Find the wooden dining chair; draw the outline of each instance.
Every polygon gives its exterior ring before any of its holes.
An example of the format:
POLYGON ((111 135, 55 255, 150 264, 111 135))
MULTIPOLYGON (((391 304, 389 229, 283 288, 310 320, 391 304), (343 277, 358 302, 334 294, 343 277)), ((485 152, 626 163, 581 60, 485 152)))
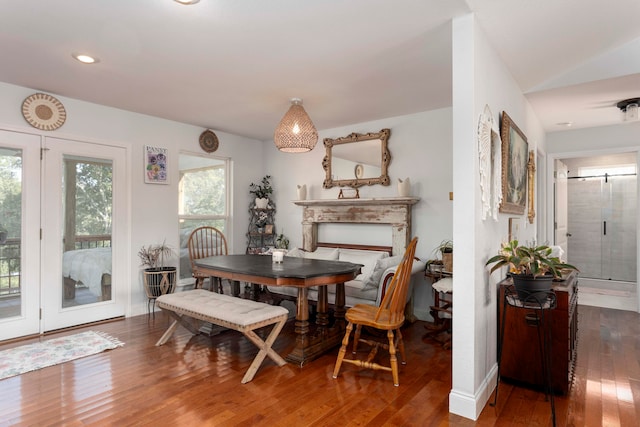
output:
POLYGON ((348 322, 346 330, 334 369, 333 378, 337 378, 343 362, 353 364, 359 367, 369 369, 391 371, 395 387, 399 385, 398 365, 396 350, 400 351, 403 365, 406 361, 404 345, 400 328, 403 324, 405 319, 404 309, 406 304, 415 252, 418 238, 414 237, 408 246, 379 307, 362 304, 358 304, 347 310, 345 317, 348 322), (363 326, 387 332, 388 344, 383 342, 361 338, 361 330, 363 326), (385 366, 373 361, 380 347, 388 351, 390 359, 390 366, 385 366), (357 346, 360 341, 371 346, 371 350, 366 359, 356 359, 357 346), (354 325, 356 326, 353 345, 353 359, 345 358, 350 336, 354 325))
MULTIPOLYGON (((195 264, 196 260, 209 257, 228 254, 226 238, 222 232, 216 228, 211 226, 204 226, 196 228, 192 231, 188 239, 187 246, 189 253, 193 277, 196 279, 195 288, 202 288, 204 281, 208 276, 198 273, 195 264)), ((221 278, 217 277, 211 277, 210 282, 211 290, 223 293, 222 282, 221 278)))

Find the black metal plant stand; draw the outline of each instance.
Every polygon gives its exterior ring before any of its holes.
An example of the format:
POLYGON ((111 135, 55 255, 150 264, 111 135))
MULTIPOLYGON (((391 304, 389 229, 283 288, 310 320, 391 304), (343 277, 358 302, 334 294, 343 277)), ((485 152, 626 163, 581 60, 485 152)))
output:
POLYGON ((552 388, 551 367, 551 321, 545 321, 545 317, 550 315, 549 311, 555 309, 557 304, 556 294, 553 290, 538 292, 528 292, 520 290, 516 291, 515 286, 506 286, 504 292, 502 316, 500 328, 500 334, 498 342, 498 368, 496 389, 493 402, 490 406, 496 406, 500 379, 500 365, 504 344, 503 340, 507 313, 506 307, 508 305, 517 309, 527 310, 529 312, 525 315, 525 319, 528 325, 537 327, 538 343, 543 374, 545 377, 545 393, 550 401, 553 426, 556 426, 555 405, 554 396, 552 388))

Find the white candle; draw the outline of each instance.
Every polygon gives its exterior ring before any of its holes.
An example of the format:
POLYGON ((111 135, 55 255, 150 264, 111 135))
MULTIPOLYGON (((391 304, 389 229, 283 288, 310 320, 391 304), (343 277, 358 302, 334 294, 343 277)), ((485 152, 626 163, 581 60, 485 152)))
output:
POLYGON ((284 254, 284 252, 280 251, 274 251, 272 254, 272 262, 276 263, 280 263, 283 262, 284 254))

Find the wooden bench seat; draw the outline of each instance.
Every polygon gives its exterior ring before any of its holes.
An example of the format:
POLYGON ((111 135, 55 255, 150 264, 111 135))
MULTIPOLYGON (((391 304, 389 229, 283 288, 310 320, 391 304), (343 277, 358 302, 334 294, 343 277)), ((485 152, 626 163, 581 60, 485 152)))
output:
POLYGON ((215 293, 201 289, 196 289, 183 292, 163 295, 157 298, 156 305, 167 312, 174 320, 167 330, 155 345, 161 346, 169 339, 180 324, 194 334, 200 333, 185 317, 196 319, 236 330, 242 333, 260 349, 241 382, 246 383, 252 380, 265 357, 269 356, 279 367, 286 364, 285 360, 271 348, 281 330, 288 319, 288 312, 286 308, 215 293), (253 330, 269 325, 274 325, 265 342, 253 330))

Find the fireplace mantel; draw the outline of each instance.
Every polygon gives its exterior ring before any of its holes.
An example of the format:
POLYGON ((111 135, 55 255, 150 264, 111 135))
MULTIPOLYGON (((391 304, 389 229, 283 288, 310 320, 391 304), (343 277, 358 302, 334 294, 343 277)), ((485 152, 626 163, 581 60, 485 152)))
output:
POLYGON ((411 207, 421 199, 413 197, 395 197, 393 198, 338 199, 304 200, 294 201, 295 204, 303 207, 303 246, 305 250, 315 250, 317 243, 317 226, 321 223, 385 224, 389 224, 392 228, 392 255, 402 255, 411 238, 411 207))

